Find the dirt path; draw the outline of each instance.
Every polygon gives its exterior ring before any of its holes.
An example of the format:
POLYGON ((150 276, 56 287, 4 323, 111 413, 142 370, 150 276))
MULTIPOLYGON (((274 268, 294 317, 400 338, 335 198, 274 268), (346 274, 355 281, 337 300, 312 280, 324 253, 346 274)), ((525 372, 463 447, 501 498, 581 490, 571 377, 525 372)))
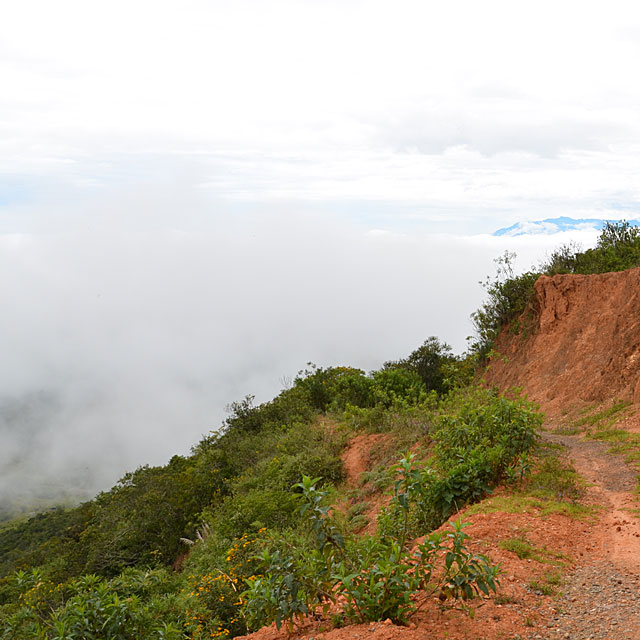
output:
POLYGON ((544 433, 542 437, 552 442, 564 445, 575 468, 588 482, 587 499, 601 509, 582 565, 568 576, 560 603, 559 611, 550 625, 548 638, 631 640, 640 639, 640 522, 630 511, 638 506, 632 493, 636 486, 636 474, 626 465, 621 457, 607 453, 609 447, 604 443, 571 436, 562 436, 544 433))

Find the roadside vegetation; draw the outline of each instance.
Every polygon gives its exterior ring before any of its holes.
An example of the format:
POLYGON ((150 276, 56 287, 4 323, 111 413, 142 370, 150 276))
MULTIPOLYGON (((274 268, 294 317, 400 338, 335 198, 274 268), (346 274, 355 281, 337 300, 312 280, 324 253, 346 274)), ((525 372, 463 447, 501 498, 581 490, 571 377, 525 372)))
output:
POLYGON ((517 475, 506 478, 504 482, 506 490, 487 498, 466 511, 469 516, 479 513, 529 513, 545 518, 552 515, 559 514, 578 520, 589 521, 596 517, 597 508, 582 503, 585 491, 584 480, 564 458, 564 447, 540 440, 534 449, 521 458, 517 475))
POLYGON ((485 558, 470 551, 464 525, 454 519, 457 510, 486 496, 498 483, 519 473, 542 419, 529 402, 472 385, 474 357, 457 357, 435 337, 430 339, 408 356, 369 374, 349 367, 318 368, 311 365, 272 401, 255 406, 250 396, 232 405, 223 427, 197 444, 189 456, 175 456, 164 467, 142 467, 126 475, 110 490, 77 507, 54 509, 13 523, 0 531, 0 639, 70 640, 89 637, 193 639, 233 637, 270 622, 292 625, 300 615, 326 611, 336 625, 358 621, 384 619, 405 623, 426 598, 437 598, 445 607, 458 603, 468 607, 473 598, 495 592, 500 571, 485 558), (356 433, 385 433, 377 474, 378 490, 390 493, 386 507, 380 512, 375 535, 355 534, 351 521, 363 513, 357 507, 348 519, 330 510, 350 489, 343 482, 341 456, 344 446, 356 433), (450 518, 454 518, 443 533, 432 533, 450 518), (411 542, 420 535, 426 538, 416 549, 411 542))

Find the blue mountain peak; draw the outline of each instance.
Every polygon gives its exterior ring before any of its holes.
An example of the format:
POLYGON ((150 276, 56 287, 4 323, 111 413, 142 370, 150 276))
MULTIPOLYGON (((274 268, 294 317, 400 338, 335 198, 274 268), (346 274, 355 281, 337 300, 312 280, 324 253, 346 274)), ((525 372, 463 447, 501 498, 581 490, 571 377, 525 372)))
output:
MULTIPOLYGON (((507 227, 499 229, 492 234, 494 236, 512 236, 546 234, 553 234, 573 230, 601 230, 605 225, 608 220, 591 218, 587 219, 576 219, 564 216, 562 217, 552 218, 535 221, 519 222, 507 227)), ((636 220, 627 221, 634 226, 640 226, 640 221, 636 220)))

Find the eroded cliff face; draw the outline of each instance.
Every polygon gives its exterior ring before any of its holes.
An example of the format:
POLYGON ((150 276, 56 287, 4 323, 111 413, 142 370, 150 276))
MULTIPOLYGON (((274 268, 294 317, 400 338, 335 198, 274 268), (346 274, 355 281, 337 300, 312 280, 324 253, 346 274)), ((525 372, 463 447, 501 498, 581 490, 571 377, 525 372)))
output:
MULTIPOLYGON (((494 358, 485 375, 487 381, 502 388, 519 386, 546 411, 551 413, 586 403, 593 403, 618 398, 640 404, 640 267, 628 271, 595 275, 572 275, 542 276, 535 284, 538 316, 529 322, 529 327, 516 334, 507 327, 494 344, 499 356, 494 358)), ((521 324, 527 326, 527 321, 523 317, 521 324)))

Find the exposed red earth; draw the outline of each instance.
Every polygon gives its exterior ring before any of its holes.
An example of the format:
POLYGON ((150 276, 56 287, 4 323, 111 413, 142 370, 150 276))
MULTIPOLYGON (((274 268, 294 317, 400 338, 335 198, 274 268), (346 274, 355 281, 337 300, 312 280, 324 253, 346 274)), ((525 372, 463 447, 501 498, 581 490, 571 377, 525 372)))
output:
POLYGON ((499 355, 494 358, 485 375, 487 381, 503 387, 522 386, 531 399, 535 400, 548 415, 561 414, 586 404, 607 402, 617 398, 640 404, 640 267, 627 271, 594 275, 569 275, 543 276, 535 283, 537 316, 532 323, 525 317, 502 332, 495 343, 495 350, 499 355), (517 325, 521 326, 518 332, 513 328, 517 325))

